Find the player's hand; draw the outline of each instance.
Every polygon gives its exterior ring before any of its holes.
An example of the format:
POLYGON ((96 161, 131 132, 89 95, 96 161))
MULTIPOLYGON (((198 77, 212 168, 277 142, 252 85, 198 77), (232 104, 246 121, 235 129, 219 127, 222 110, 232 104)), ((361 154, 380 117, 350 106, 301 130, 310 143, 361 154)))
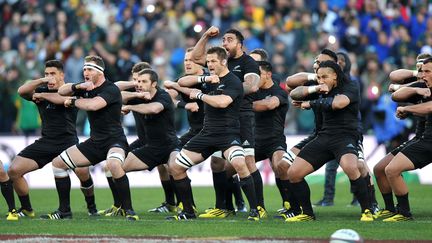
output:
POLYGON ((64 106, 67 108, 72 107, 72 100, 76 98, 74 97, 66 97, 65 101, 64 102, 64 106))
POLYGON ((189 99, 197 99, 196 96, 198 93, 202 93, 202 91, 198 89, 191 89, 189 97, 191 98, 189 99))
POLYGON ((205 36, 212 37, 217 36, 219 33, 219 28, 215 27, 216 26, 211 26, 204 34, 205 36))
POLYGON ((400 106, 400 107, 397 108, 396 113, 396 117, 398 117, 400 119, 405 119, 408 115, 409 114, 405 111, 405 107, 400 106))
POLYGON ((89 81, 85 81, 87 82, 81 83, 78 85, 77 86, 78 89, 87 90, 85 91, 90 91, 94 89, 95 87, 93 83, 94 82, 89 81))
POLYGON ((325 84, 321 84, 316 86, 317 92, 323 94, 327 94, 329 91, 329 87, 325 84))
POLYGON ((310 109, 311 108, 310 103, 309 101, 305 101, 301 103, 301 107, 300 108, 304 110, 306 109, 310 109))
POLYGON ((34 93, 32 97, 32 99, 35 103, 39 103, 40 101, 44 100, 44 99, 41 93, 34 93))
POLYGON ((211 83, 219 83, 220 81, 219 77, 216 75, 211 75, 209 76, 208 76, 205 78, 206 82, 211 83))
POLYGON ((188 103, 185 105, 185 109, 192 112, 198 112, 199 108, 198 104, 195 102, 190 102, 192 103, 188 103))
POLYGON ((417 88, 416 90, 417 94, 425 98, 427 98, 431 96, 431 92, 429 88, 417 88))
POLYGON ((42 83, 46 84, 50 83, 55 82, 55 81, 54 77, 44 77, 39 79, 42 83))
POLYGON ((123 105, 121 109, 121 113, 124 115, 128 114, 130 111, 129 106, 127 105, 123 105))
POLYGON ((178 83, 168 80, 165 80, 163 84, 166 89, 177 89, 175 88, 179 87, 178 83))
POLYGON ((137 98, 143 99, 145 100, 149 100, 151 99, 151 95, 150 92, 137 92, 137 98))
POLYGON ((304 102, 300 101, 292 100, 292 102, 291 102, 294 107, 301 108, 301 104, 304 102))

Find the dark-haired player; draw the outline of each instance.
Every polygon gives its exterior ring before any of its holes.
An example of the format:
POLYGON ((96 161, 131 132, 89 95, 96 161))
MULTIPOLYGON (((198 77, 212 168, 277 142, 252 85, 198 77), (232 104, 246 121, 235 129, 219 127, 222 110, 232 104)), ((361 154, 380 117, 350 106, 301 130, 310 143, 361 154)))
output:
MULTIPOLYGON (((63 151, 69 147, 78 143, 76 131, 76 125, 77 109, 73 107, 64 107, 63 103, 68 98, 58 95, 57 90, 65 83, 64 79, 63 64, 60 60, 50 60, 45 63, 45 77, 28 82, 22 85, 17 91, 23 99, 32 100, 37 105, 42 122, 42 137, 21 151, 12 162, 8 172, 9 176, 13 182, 15 190, 21 203, 21 207, 18 211, 18 215, 22 217, 34 217, 35 215, 30 202, 28 184, 23 176, 29 172, 42 168, 49 163, 63 151)), ((94 185, 87 166, 86 168, 78 168, 74 171, 80 180, 81 184, 81 188, 86 200, 89 215, 97 215, 94 194, 94 185)))
MULTIPOLYGON (((307 101, 297 102, 295 104, 303 109, 308 109, 313 108, 317 112, 322 114, 322 126, 315 139, 306 144, 299 153, 294 162, 288 171, 288 176, 292 190, 302 209, 303 213, 294 217, 285 219, 288 222, 307 221, 315 219, 310 200, 310 192, 309 187, 304 178, 307 175, 318 169, 328 161, 332 159, 337 159, 350 180, 353 191, 359 200, 362 210, 362 214, 361 221, 373 221, 374 219, 371 210, 371 204, 369 199, 366 180, 363 179, 357 165, 358 157, 358 147, 357 149, 358 133, 357 128, 359 105, 359 91, 357 85, 348 81, 346 76, 336 62, 330 61, 320 62, 317 72, 318 83, 321 85, 320 89, 323 94, 317 99, 307 101)), ((291 95, 294 100, 297 95, 296 90, 293 90, 291 95)), ((304 87, 298 87, 297 90, 304 90, 304 87)))
MULTIPOLYGON (((248 168, 252 175, 254 182, 259 207, 260 215, 264 217, 267 214, 264 207, 263 190, 263 185, 261 175, 255 164, 254 151, 254 115, 252 107, 252 103, 253 99, 251 94, 257 91, 260 79, 258 66, 254 59, 248 55, 243 50, 243 45, 244 37, 237 29, 229 29, 224 34, 222 38, 222 45, 228 53, 229 56, 227 65, 229 70, 233 73, 243 82, 244 96, 240 110, 240 132, 241 144, 245 151, 246 161, 248 168)), ((221 209, 225 209, 232 213, 233 209, 231 192, 233 187, 233 179, 232 175, 236 173, 230 165, 224 166, 225 162, 220 158, 223 156, 212 156, 212 166, 214 182, 218 182, 214 186, 216 191, 227 191, 219 194, 227 195, 223 198, 216 198, 216 204, 221 205, 225 202, 226 206, 220 208, 216 207, 200 216, 205 218, 220 217, 220 215, 227 216, 230 214, 221 214, 221 209), (223 176, 228 178, 228 184, 222 181, 223 176)), ((205 48, 209 39, 219 34, 219 29, 212 25, 204 34, 193 49, 192 57, 195 62, 204 65, 205 63, 205 48)), ((236 198, 236 203, 239 207, 241 203, 236 198)))
MULTIPOLYGON (((181 198, 184 208, 182 212, 171 218, 177 220, 186 220, 196 217, 192 205, 191 198, 189 197, 191 188, 189 179, 186 173, 187 169, 203 161, 217 151, 222 151, 224 156, 235 169, 239 176, 242 187, 249 202, 250 206, 249 220, 259 220, 259 217, 253 180, 245 162, 245 152, 241 146, 240 137, 240 125, 238 117, 242 100, 243 92, 241 81, 232 73, 227 68, 227 60, 228 56, 226 50, 221 47, 212 47, 207 52, 207 64, 210 74, 218 76, 220 82, 215 84, 206 83, 203 91, 195 89, 191 91, 190 96, 192 98, 202 100, 205 106, 205 113, 203 129, 185 145, 177 157, 175 163, 170 163, 169 167, 176 183, 176 187, 181 198)), ((193 85, 190 82, 188 86, 193 85)))

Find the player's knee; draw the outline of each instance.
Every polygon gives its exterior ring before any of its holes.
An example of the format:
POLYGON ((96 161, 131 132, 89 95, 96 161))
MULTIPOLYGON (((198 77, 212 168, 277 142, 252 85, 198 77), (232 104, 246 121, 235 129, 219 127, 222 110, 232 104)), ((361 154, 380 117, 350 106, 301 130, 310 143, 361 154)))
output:
POLYGON ((299 175, 300 173, 294 169, 293 168, 289 168, 287 172, 287 177, 290 182, 295 183, 302 181, 304 177, 302 177, 299 175))
POLYGON ((112 174, 121 169, 122 167, 121 163, 117 160, 107 160, 106 165, 106 166, 111 173, 112 174))
POLYGON ((180 165, 175 161, 172 162, 171 161, 168 167, 168 170, 170 175, 174 177, 172 178, 177 178, 182 177, 182 176, 186 171, 187 170, 184 166, 180 165))
POLYGON ((89 179, 90 178, 91 178, 90 174, 89 169, 88 167, 84 167, 82 168, 76 168, 74 171, 77 176, 78 177, 80 181, 85 181, 89 179))
POLYGON ((391 165, 389 165, 385 167, 385 174, 387 178, 393 178, 398 177, 401 173, 402 172, 395 167, 391 165))
POLYGON ((58 167, 56 167, 53 163, 52 167, 53 173, 56 178, 62 178, 70 176, 68 174, 68 170, 64 168, 58 167))
POLYGON ((276 165, 275 163, 275 166, 276 170, 279 175, 287 175, 288 171, 290 167, 290 165, 285 161, 280 161, 279 163, 278 161, 276 165))
POLYGON ((7 173, 10 179, 11 178, 13 180, 21 176, 21 174, 13 164, 8 168, 8 169, 7 173))

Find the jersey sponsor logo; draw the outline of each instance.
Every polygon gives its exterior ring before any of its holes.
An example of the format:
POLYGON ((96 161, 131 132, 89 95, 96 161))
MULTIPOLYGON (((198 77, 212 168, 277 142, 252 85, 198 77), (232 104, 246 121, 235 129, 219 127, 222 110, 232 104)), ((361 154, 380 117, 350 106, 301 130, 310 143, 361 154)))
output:
POLYGON ((231 143, 231 145, 240 145, 240 142, 237 140, 233 140, 231 143))
POLYGON ((232 72, 241 72, 241 69, 240 71, 241 66, 240 65, 236 65, 233 69, 232 72))
POLYGON ((242 145, 246 145, 244 146, 249 145, 251 144, 247 141, 249 140, 245 140, 242 145))

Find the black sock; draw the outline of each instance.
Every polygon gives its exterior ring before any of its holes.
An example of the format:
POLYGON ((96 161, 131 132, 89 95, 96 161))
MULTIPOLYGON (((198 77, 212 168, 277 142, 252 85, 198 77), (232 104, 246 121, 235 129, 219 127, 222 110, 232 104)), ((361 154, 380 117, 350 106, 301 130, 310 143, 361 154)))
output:
POLYGON ((314 215, 311 203, 310 196, 310 189, 307 182, 304 180, 300 181, 302 182, 294 183, 290 183, 292 190, 294 198, 298 201, 299 205, 302 207, 303 213, 312 216, 314 215))
POLYGON ((407 194, 400 196, 396 196, 398 203, 398 213, 408 217, 409 217, 413 216, 411 215, 409 202, 408 193, 407 194))
POLYGON ((117 190, 117 188, 112 177, 106 177, 111 191, 112 193, 113 199, 114 203, 113 201, 114 206, 118 208, 122 206, 121 201, 119 194, 117 190))
POLYGON ((70 178, 68 175, 67 177, 59 178, 55 178, 55 181, 59 199, 59 210, 62 212, 69 212, 71 211, 70 204, 70 197, 71 183, 70 178))
POLYGON ((175 205, 175 198, 174 191, 174 187, 170 179, 165 181, 161 181, 162 186, 164 191, 165 197, 165 202, 166 202, 171 205, 175 205))
POLYGON ((393 193, 391 192, 389 193, 382 193, 382 195, 385 205, 385 209, 390 211, 394 212, 396 211, 393 197, 393 193))
POLYGON ((296 199, 293 193, 293 190, 292 185, 289 180, 281 180, 281 183, 287 198, 286 201, 288 201, 290 204, 291 209, 292 209, 297 212, 301 212, 301 209, 299 203, 296 199))
POLYGON ((170 183, 171 181, 172 188, 174 192, 176 204, 174 205, 178 206, 180 202, 180 195, 179 197, 178 192, 176 188, 173 176, 170 175, 169 178, 170 176, 170 183))
POLYGON ((19 199, 21 204, 21 208, 26 210, 31 211, 33 210, 31 204, 29 196, 29 194, 22 196, 18 196, 19 199))
POLYGON ((284 192, 284 189, 282 185, 281 180, 280 178, 275 177, 275 181, 280 194, 282 199, 282 202, 288 201, 287 195, 285 190, 284 192))
POLYGON ((236 176, 232 178, 233 180, 233 185, 232 190, 235 201, 235 203, 237 206, 244 205, 244 201, 242 193, 242 188, 241 190, 240 182, 238 176, 236 176))
POLYGON ((9 209, 9 213, 10 212, 14 209, 15 209, 15 203, 13 187, 13 183, 9 178, 9 180, 4 182, 0 182, 1 190, 2 194, 5 199, 9 209))
POLYGON ((85 197, 85 200, 87 204, 87 208, 90 209, 96 209, 95 199, 94 190, 94 186, 92 178, 91 177, 86 181, 81 181, 81 190, 85 197))
POLYGON ((257 206, 257 202, 255 190, 254 181, 251 175, 248 176, 244 178, 240 178, 240 183, 243 190, 249 203, 249 208, 252 209, 256 209, 258 205, 257 206))
POLYGON ((183 210, 187 213, 194 214, 194 212, 192 204, 192 198, 190 198, 190 195, 192 195, 191 183, 190 178, 186 177, 184 178, 179 180, 175 180, 175 185, 180 197, 181 201, 183 204, 183 210))
POLYGON ((375 190, 374 186, 371 182, 371 177, 369 173, 367 173, 366 177, 363 178, 366 180, 368 191, 370 201, 371 199, 371 203, 372 205, 376 205, 378 204, 375 196, 375 190))
POLYGON ((126 210, 133 210, 131 199, 131 196, 129 182, 127 175, 126 174, 120 178, 114 179, 115 185, 116 186, 119 197, 121 200, 121 204, 123 209, 126 210))
POLYGON ((251 173, 251 175, 254 181, 255 193, 256 191, 257 204, 262 207, 265 208, 263 194, 263 183, 261 175, 258 169, 255 172, 251 173))
POLYGON ((213 172, 213 184, 215 192, 216 202, 215 208, 224 209, 226 208, 226 194, 227 184, 226 171, 221 171, 223 172, 213 172))
POLYGON ((371 202, 369 198, 369 195, 366 180, 360 177, 354 180, 350 180, 351 186, 351 188, 359 202, 361 207, 361 211, 364 212, 364 210, 369 209, 370 211, 371 207, 371 202))
POLYGON ((225 199, 225 209, 234 211, 233 198, 232 200, 233 194, 234 182, 232 177, 228 177, 230 178, 226 178, 227 183, 226 181, 225 199))

